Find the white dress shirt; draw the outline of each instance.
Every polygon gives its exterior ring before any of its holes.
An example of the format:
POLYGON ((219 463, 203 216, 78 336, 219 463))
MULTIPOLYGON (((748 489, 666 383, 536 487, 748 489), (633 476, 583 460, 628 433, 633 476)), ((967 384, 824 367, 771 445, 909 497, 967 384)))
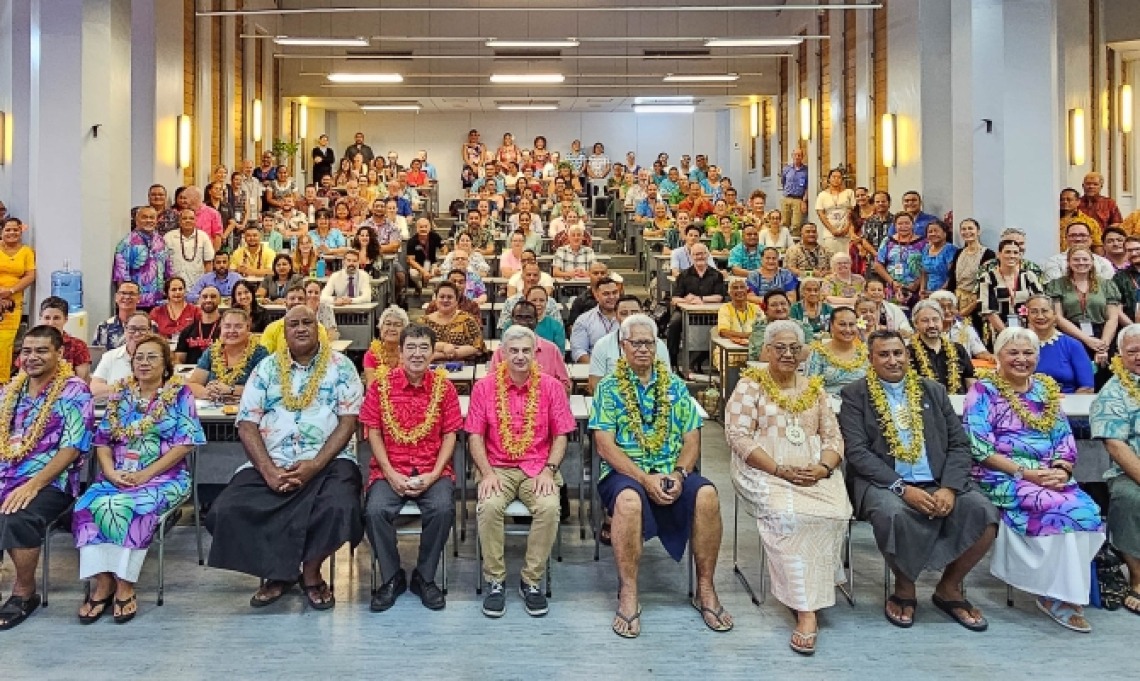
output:
POLYGON ((357 269, 352 284, 353 291, 349 290, 349 277, 347 271, 342 269, 331 274, 323 289, 321 299, 331 305, 337 298, 349 298, 351 304, 366 303, 371 302, 372 294, 370 276, 362 270, 357 269))

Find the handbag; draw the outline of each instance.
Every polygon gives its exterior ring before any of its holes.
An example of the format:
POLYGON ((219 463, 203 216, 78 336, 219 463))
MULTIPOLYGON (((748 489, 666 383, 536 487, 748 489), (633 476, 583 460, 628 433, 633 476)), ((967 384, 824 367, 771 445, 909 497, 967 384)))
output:
POLYGON ((1123 566, 1123 562, 1112 545, 1106 541, 1095 557, 1092 564, 1093 578, 1090 601, 1093 605, 1106 610, 1116 610, 1122 607, 1126 596, 1129 590, 1129 582, 1125 576, 1123 566))

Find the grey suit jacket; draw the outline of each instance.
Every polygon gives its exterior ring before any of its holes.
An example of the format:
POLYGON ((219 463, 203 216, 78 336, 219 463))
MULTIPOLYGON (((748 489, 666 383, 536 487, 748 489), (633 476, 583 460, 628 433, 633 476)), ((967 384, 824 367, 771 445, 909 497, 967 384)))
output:
MULTIPOLYGON (((852 481, 857 508, 868 486, 888 487, 901 478, 895 471, 895 459, 891 455, 869 395, 867 380, 877 380, 872 372, 869 377, 848 384, 841 391, 842 404, 839 416, 839 423, 845 444, 845 457, 848 463, 848 476, 852 481)), ((923 378, 923 430, 926 452, 930 467, 939 485, 960 493, 966 490, 970 482, 971 450, 967 436, 943 386, 931 380, 923 378)))

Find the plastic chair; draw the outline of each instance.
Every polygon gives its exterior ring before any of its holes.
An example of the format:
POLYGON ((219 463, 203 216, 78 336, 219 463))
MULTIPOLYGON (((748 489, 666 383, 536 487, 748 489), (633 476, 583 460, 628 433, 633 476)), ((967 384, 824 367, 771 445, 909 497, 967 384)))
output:
MULTIPOLYGON (((533 517, 526 505, 520 500, 516 499, 507 506, 504 512, 504 521, 515 518, 529 518, 533 517)), ((477 566, 476 575, 476 593, 481 595, 483 590, 482 555, 478 525, 476 522, 475 533, 477 566)), ((504 535, 509 536, 529 536, 531 525, 511 525, 504 522, 504 535)), ((551 556, 548 556, 544 580, 545 584, 545 593, 548 598, 552 595, 552 563, 551 556)), ((555 547, 552 555, 556 553, 561 562, 561 524, 556 534, 555 547)))

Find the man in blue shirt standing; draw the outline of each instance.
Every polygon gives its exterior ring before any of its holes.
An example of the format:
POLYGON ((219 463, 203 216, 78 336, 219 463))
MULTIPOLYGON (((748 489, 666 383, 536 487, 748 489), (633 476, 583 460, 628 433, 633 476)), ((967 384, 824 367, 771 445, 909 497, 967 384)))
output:
POLYGON ((793 235, 798 237, 807 212, 808 169, 804 162, 804 150, 800 147, 796 147, 792 154, 792 161, 781 170, 780 181, 782 196, 781 204, 782 222, 783 226, 788 227, 793 235))
MULTIPOLYGON (((921 196, 918 191, 911 190, 903 194, 902 198, 903 208, 902 212, 910 215, 914 226, 913 230, 919 239, 925 239, 927 225, 936 220, 936 216, 922 211, 923 204, 921 196)), ((887 235, 889 237, 894 236, 895 232, 895 228, 892 223, 887 235)))

